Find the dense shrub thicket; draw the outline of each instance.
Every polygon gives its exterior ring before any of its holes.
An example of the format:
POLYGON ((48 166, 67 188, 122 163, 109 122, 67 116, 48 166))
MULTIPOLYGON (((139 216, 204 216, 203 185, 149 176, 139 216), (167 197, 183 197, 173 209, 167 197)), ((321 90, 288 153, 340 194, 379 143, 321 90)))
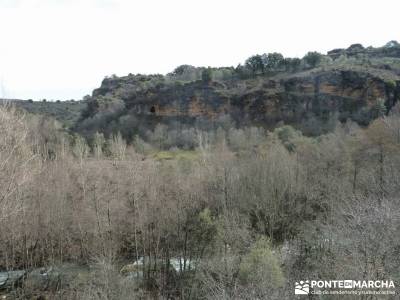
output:
MULTIPOLYGON (((129 145, 119 134, 107 139, 100 133, 89 143, 78 135, 71 137, 59 130, 56 123, 36 117, 22 115, 9 107, 0 107, 0 160, 0 269, 26 269, 68 263, 99 266, 97 273, 82 285, 71 285, 55 291, 70 299, 129 299, 136 298, 220 299, 292 299, 294 281, 310 277, 319 278, 399 279, 399 247, 400 205, 399 201, 400 157, 400 116, 395 108, 389 116, 378 118, 365 130, 350 122, 337 126, 333 132, 314 138, 306 137, 288 125, 269 132, 259 128, 218 128, 214 131, 170 132, 160 124, 146 143, 138 137, 129 145), (193 135, 196 139, 191 150, 174 149, 169 140, 169 135, 193 135), (123 276, 126 270, 138 273, 138 268, 127 266, 121 274, 118 266, 123 260, 144 262, 140 269, 142 278, 123 276), (171 267, 177 259, 179 271, 171 267)), ((30 294, 23 287, 18 294, 22 299, 30 294)))

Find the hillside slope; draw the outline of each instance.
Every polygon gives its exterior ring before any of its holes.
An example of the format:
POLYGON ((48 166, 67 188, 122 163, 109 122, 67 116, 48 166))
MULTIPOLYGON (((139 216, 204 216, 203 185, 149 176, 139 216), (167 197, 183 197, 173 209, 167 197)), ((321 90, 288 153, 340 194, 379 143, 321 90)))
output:
POLYGON ((236 126, 255 125, 273 129, 276 125, 289 124, 301 130, 307 134, 316 135, 330 130, 336 120, 343 121, 350 119, 362 125, 366 125, 380 114, 387 113, 400 98, 400 45, 393 41, 380 48, 365 48, 361 45, 355 44, 346 49, 336 49, 323 56, 313 51, 302 59, 285 58, 277 53, 254 56, 248 59, 245 65, 234 68, 198 68, 187 65, 180 66, 168 75, 131 75, 120 77, 114 76, 105 78, 98 89, 80 103, 18 103, 28 111, 50 115, 89 137, 98 130, 108 135, 120 131, 129 141, 137 134, 142 135, 160 123, 171 126, 171 124, 204 128, 215 128, 227 120, 236 126), (257 64, 264 64, 260 70, 257 64))
POLYGON ((87 104, 86 101, 59 101, 55 102, 45 101, 19 100, 21 99, 0 99, 0 103, 12 103, 18 107, 23 109, 30 113, 34 114, 38 114, 50 117, 55 119, 59 121, 65 128, 69 128, 75 126, 80 117, 82 113, 86 108, 87 104))

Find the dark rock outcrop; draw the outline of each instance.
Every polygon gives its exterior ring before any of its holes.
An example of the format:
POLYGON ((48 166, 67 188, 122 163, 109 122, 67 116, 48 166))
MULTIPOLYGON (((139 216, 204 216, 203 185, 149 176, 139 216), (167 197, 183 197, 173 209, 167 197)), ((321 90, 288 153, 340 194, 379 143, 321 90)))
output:
POLYGON ((354 44, 346 49, 335 49, 328 52, 327 55, 331 57, 332 59, 336 59, 343 55, 347 57, 363 56, 366 58, 378 58, 387 57, 396 58, 400 58, 400 45, 395 41, 391 41, 384 46, 377 48, 371 47, 364 48, 361 44, 354 44))
MULTIPOLYGON (((109 134, 119 131, 129 140, 136 134, 145 135, 148 130, 153 130, 157 123, 180 124, 211 124, 210 127, 217 126, 215 122, 228 116, 239 125, 254 125, 272 128, 278 124, 290 124, 303 129, 303 124, 310 120, 319 124, 337 118, 341 121, 350 119, 366 126, 375 116, 376 107, 384 103, 387 113, 400 98, 400 46, 396 41, 392 41, 380 48, 366 47, 356 43, 345 49, 334 49, 324 56, 320 65, 311 69, 306 63, 296 69, 284 68, 277 71, 263 74, 247 74, 233 68, 229 69, 229 75, 214 81, 195 80, 191 77, 182 82, 180 77, 157 75, 130 75, 122 77, 112 76, 104 79, 100 87, 94 90, 92 96, 85 98, 83 112, 72 129, 89 136, 97 131, 109 134)), ((53 115, 68 116, 66 109, 53 115)), ((31 103, 27 107, 39 107, 41 111, 45 110, 35 103, 31 103)), ((56 109, 60 104, 54 104, 56 109)), ((61 121, 66 118, 58 117, 61 121)))
MULTIPOLYGON (((272 127, 279 123, 298 124, 310 116, 323 120, 334 114, 341 120, 351 119, 365 126, 370 120, 370 113, 379 101, 384 101, 388 110, 400 99, 400 78, 394 71, 377 69, 362 66, 340 67, 331 66, 293 74, 287 74, 283 76, 261 77, 255 79, 239 80, 223 83, 213 82, 209 84, 199 81, 173 85, 160 81, 155 83, 153 78, 148 79, 149 88, 145 89, 141 84, 146 81, 139 78, 139 83, 135 84, 136 77, 130 79, 124 78, 117 84, 114 79, 104 81, 102 87, 94 92, 91 100, 95 109, 93 114, 98 118, 103 114, 112 121, 125 115, 132 115, 141 118, 146 121, 162 122, 168 120, 184 120, 188 122, 193 122, 199 118, 214 120, 224 115, 228 115, 237 122, 243 124, 254 124, 272 127), (119 103, 120 108, 109 113, 113 103, 119 103)), ((362 49, 361 46, 352 46, 353 49, 362 49)))

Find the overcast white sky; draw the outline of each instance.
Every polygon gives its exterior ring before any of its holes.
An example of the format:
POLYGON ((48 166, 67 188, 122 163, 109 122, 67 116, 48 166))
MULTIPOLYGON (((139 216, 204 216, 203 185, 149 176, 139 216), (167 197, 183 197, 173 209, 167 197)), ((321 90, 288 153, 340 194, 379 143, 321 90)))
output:
POLYGON ((131 73, 168 73, 181 64, 191 64, 197 66, 236 66, 252 54, 268 52, 280 52, 286 56, 303 56, 308 50, 316 50, 324 53, 334 48, 347 47, 353 43, 361 43, 365 46, 380 46, 391 40, 400 40, 400 0, 329 0, 144 0, 0 0, 0 83, 3 82, 4 89, 0 87, 0 96, 28 99, 80 99, 100 85, 104 76, 113 74, 124 75, 131 73))

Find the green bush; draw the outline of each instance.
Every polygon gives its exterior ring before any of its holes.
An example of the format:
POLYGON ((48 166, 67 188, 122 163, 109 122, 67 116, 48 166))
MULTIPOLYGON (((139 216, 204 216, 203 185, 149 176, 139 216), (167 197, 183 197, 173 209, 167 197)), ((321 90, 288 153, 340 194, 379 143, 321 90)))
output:
POLYGON ((284 277, 278 259, 273 252, 269 241, 264 238, 260 238, 252 247, 250 251, 243 259, 239 268, 239 277, 242 284, 250 284, 257 287, 265 289, 266 288, 277 288, 282 286, 284 282, 284 277))
POLYGON ((212 69, 210 68, 206 68, 202 71, 201 75, 202 79, 203 82, 208 83, 212 81, 212 69))
POLYGON ((312 68, 316 67, 320 63, 323 56, 320 53, 316 52, 308 52, 304 57, 303 59, 307 65, 308 65, 312 68))

